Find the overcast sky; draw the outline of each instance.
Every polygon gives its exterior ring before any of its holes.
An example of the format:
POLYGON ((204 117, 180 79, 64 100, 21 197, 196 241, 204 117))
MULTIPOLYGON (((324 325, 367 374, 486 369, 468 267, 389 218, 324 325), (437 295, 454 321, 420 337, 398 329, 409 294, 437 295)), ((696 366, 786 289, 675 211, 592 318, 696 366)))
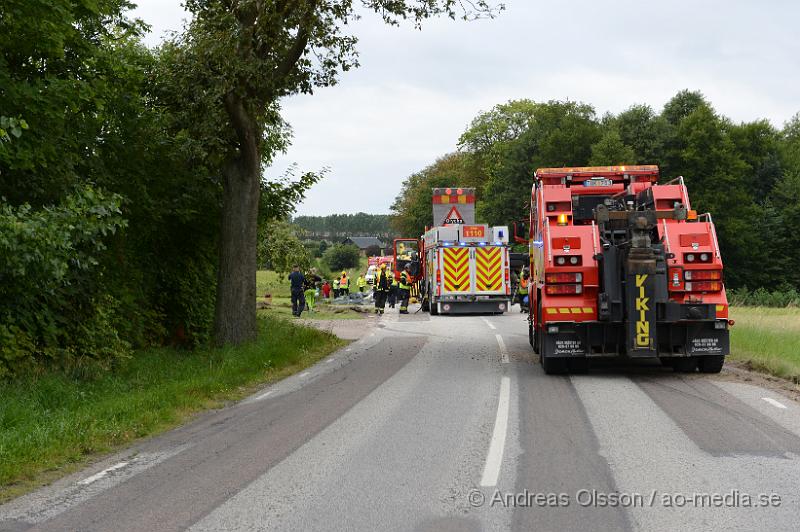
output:
MULTIPOLYGON (((593 104, 599 116, 607 111, 620 112, 635 103, 647 103, 657 110, 680 89, 701 90, 720 113, 741 122, 765 117, 778 127, 800 110, 800 41, 797 37, 800 3, 795 0, 736 1, 672 0, 668 2, 580 0, 504 0, 507 8, 497 19, 472 22, 441 20, 429 21, 422 31, 385 26, 378 18, 369 15, 351 28, 359 40, 361 68, 345 74, 338 86, 319 90, 312 96, 296 96, 283 101, 284 116, 294 129, 293 146, 267 173, 279 176, 292 161, 303 171, 330 167, 328 177, 312 189, 297 213, 310 215, 351 212, 387 213, 403 179, 456 147, 457 139, 475 115, 509 99, 528 98, 538 101, 571 99, 593 104)), ((140 0, 134 14, 153 26, 146 42, 156 45, 167 30, 179 30, 186 15, 178 0, 140 0)))

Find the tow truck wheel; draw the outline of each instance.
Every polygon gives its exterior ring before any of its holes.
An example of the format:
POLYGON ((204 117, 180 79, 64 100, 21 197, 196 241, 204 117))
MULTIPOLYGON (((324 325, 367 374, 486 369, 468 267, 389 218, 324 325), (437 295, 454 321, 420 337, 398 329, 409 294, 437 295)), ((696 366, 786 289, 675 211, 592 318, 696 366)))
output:
POLYGON ((586 358, 579 357, 575 358, 568 359, 568 368, 571 373, 583 374, 588 373, 589 367, 589 360, 586 358))
POLYGON ((431 316, 435 316, 439 314, 438 309, 438 303, 434 302, 430 302, 429 305, 429 312, 431 316))
POLYGON ((703 356, 698 358, 698 366, 701 373, 720 373, 724 363, 724 355, 710 355, 708 356, 703 356))
POLYGON ((529 321, 528 323, 529 327, 529 342, 533 348, 534 352, 538 354, 538 347, 535 336, 533 324, 529 321))
POLYGON ((549 375, 567 374, 567 359, 563 358, 549 357, 540 355, 541 364, 545 373, 549 375))
POLYGON ((697 359, 694 357, 675 358, 673 363, 673 367, 676 372, 690 373, 695 371, 697 369, 698 363, 697 359))
POLYGON ((537 333, 539 352, 540 358, 540 362, 545 373, 549 375, 566 374, 568 369, 566 358, 546 356, 545 352, 546 344, 543 337, 543 329, 539 329, 537 333))
MULTIPOLYGON (((533 320, 531 320, 529 315, 529 341, 531 344, 535 353, 538 354, 540 353, 540 348, 539 335, 536 329, 533 324, 533 320)), ((537 324, 539 322, 541 314, 541 303, 537 303, 537 311, 534 316, 537 324)), ((529 307, 529 312, 531 310, 529 307)))

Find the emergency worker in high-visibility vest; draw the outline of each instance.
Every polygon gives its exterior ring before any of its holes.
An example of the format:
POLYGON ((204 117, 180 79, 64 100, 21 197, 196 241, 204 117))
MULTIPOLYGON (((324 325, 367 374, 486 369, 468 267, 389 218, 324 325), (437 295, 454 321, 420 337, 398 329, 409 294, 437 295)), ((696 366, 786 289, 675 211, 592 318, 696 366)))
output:
POLYGON ((380 316, 384 314, 387 297, 391 288, 391 278, 386 268, 386 264, 381 264, 381 265, 375 277, 374 288, 376 313, 380 316))
POLYGON ((408 310, 409 298, 410 300, 411 283, 410 264, 406 264, 401 274, 398 287, 399 291, 400 308, 399 313, 402 314, 409 314, 408 310))
POLYGON ((395 308, 398 296, 399 286, 399 282, 393 270, 389 269, 388 272, 391 283, 391 285, 387 300, 387 302, 390 308, 395 308))
POLYGON ((520 305, 520 312, 522 313, 527 310, 525 304, 525 299, 528 295, 528 288, 530 280, 528 272, 523 272, 523 273, 519 283, 518 290, 517 298, 520 305))
POLYGON ((367 285, 367 282, 365 277, 364 274, 360 274, 357 280, 357 287, 360 293, 364 293, 366 289, 367 285))

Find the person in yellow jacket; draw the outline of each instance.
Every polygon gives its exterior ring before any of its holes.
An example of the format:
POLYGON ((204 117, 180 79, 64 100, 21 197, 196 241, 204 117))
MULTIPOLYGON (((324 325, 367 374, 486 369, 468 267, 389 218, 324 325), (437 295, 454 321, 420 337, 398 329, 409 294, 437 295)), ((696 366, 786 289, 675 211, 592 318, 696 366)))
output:
POLYGON ((382 264, 376 274, 374 283, 375 297, 375 306, 377 314, 381 316, 384 314, 387 297, 391 288, 391 274, 387 272, 386 265, 382 264))
POLYGON ((364 293, 366 291, 367 283, 364 274, 360 274, 357 280, 357 287, 360 293, 364 293))
POLYGON ((528 288, 530 280, 528 272, 524 272, 518 286, 518 293, 517 295, 520 306, 520 312, 522 313, 527 311, 525 304, 525 300, 528 296, 528 288))
POLYGON ((410 264, 406 264, 404 269, 401 273, 398 288, 399 286, 399 293, 400 307, 399 314, 409 314, 408 309, 411 287, 411 281, 410 264))

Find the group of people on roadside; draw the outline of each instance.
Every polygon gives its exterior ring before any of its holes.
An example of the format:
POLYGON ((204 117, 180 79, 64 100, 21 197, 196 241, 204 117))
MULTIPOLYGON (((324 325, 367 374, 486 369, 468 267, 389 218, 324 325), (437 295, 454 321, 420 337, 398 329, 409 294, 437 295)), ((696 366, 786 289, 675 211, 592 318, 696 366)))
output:
MULTIPOLYGON (((305 309, 313 313, 317 297, 325 299, 336 298, 350 294, 350 279, 346 271, 331 281, 322 279, 313 267, 306 275, 301 272, 299 265, 294 265, 288 277, 290 284, 292 315, 299 318, 305 309)), ((407 314, 412 282, 409 264, 407 264, 398 278, 384 263, 375 274, 374 287, 375 308, 378 315, 383 315, 387 304, 393 309, 399 303, 399 314, 407 314)), ((356 282, 356 287, 360 293, 366 293, 368 284, 364 274, 360 274, 356 282)))
MULTIPOLYGON (((350 294, 350 278, 346 271, 342 271, 341 275, 332 280, 322 279, 314 268, 304 275, 300 270, 299 265, 294 265, 292 271, 289 276, 292 306, 292 312, 295 317, 299 317, 304 310, 314 311, 317 298, 327 299, 343 297, 350 294)), ((359 292, 364 293, 367 287, 367 281, 362 273, 356 281, 356 286, 359 292)))
POLYGON ((407 264, 401 273, 398 279, 392 270, 387 268, 387 265, 383 262, 375 274, 374 289, 375 303, 376 313, 380 316, 384 314, 387 302, 392 309, 399 302, 400 307, 399 314, 409 314, 408 309, 412 280, 410 270, 410 266, 407 264))

